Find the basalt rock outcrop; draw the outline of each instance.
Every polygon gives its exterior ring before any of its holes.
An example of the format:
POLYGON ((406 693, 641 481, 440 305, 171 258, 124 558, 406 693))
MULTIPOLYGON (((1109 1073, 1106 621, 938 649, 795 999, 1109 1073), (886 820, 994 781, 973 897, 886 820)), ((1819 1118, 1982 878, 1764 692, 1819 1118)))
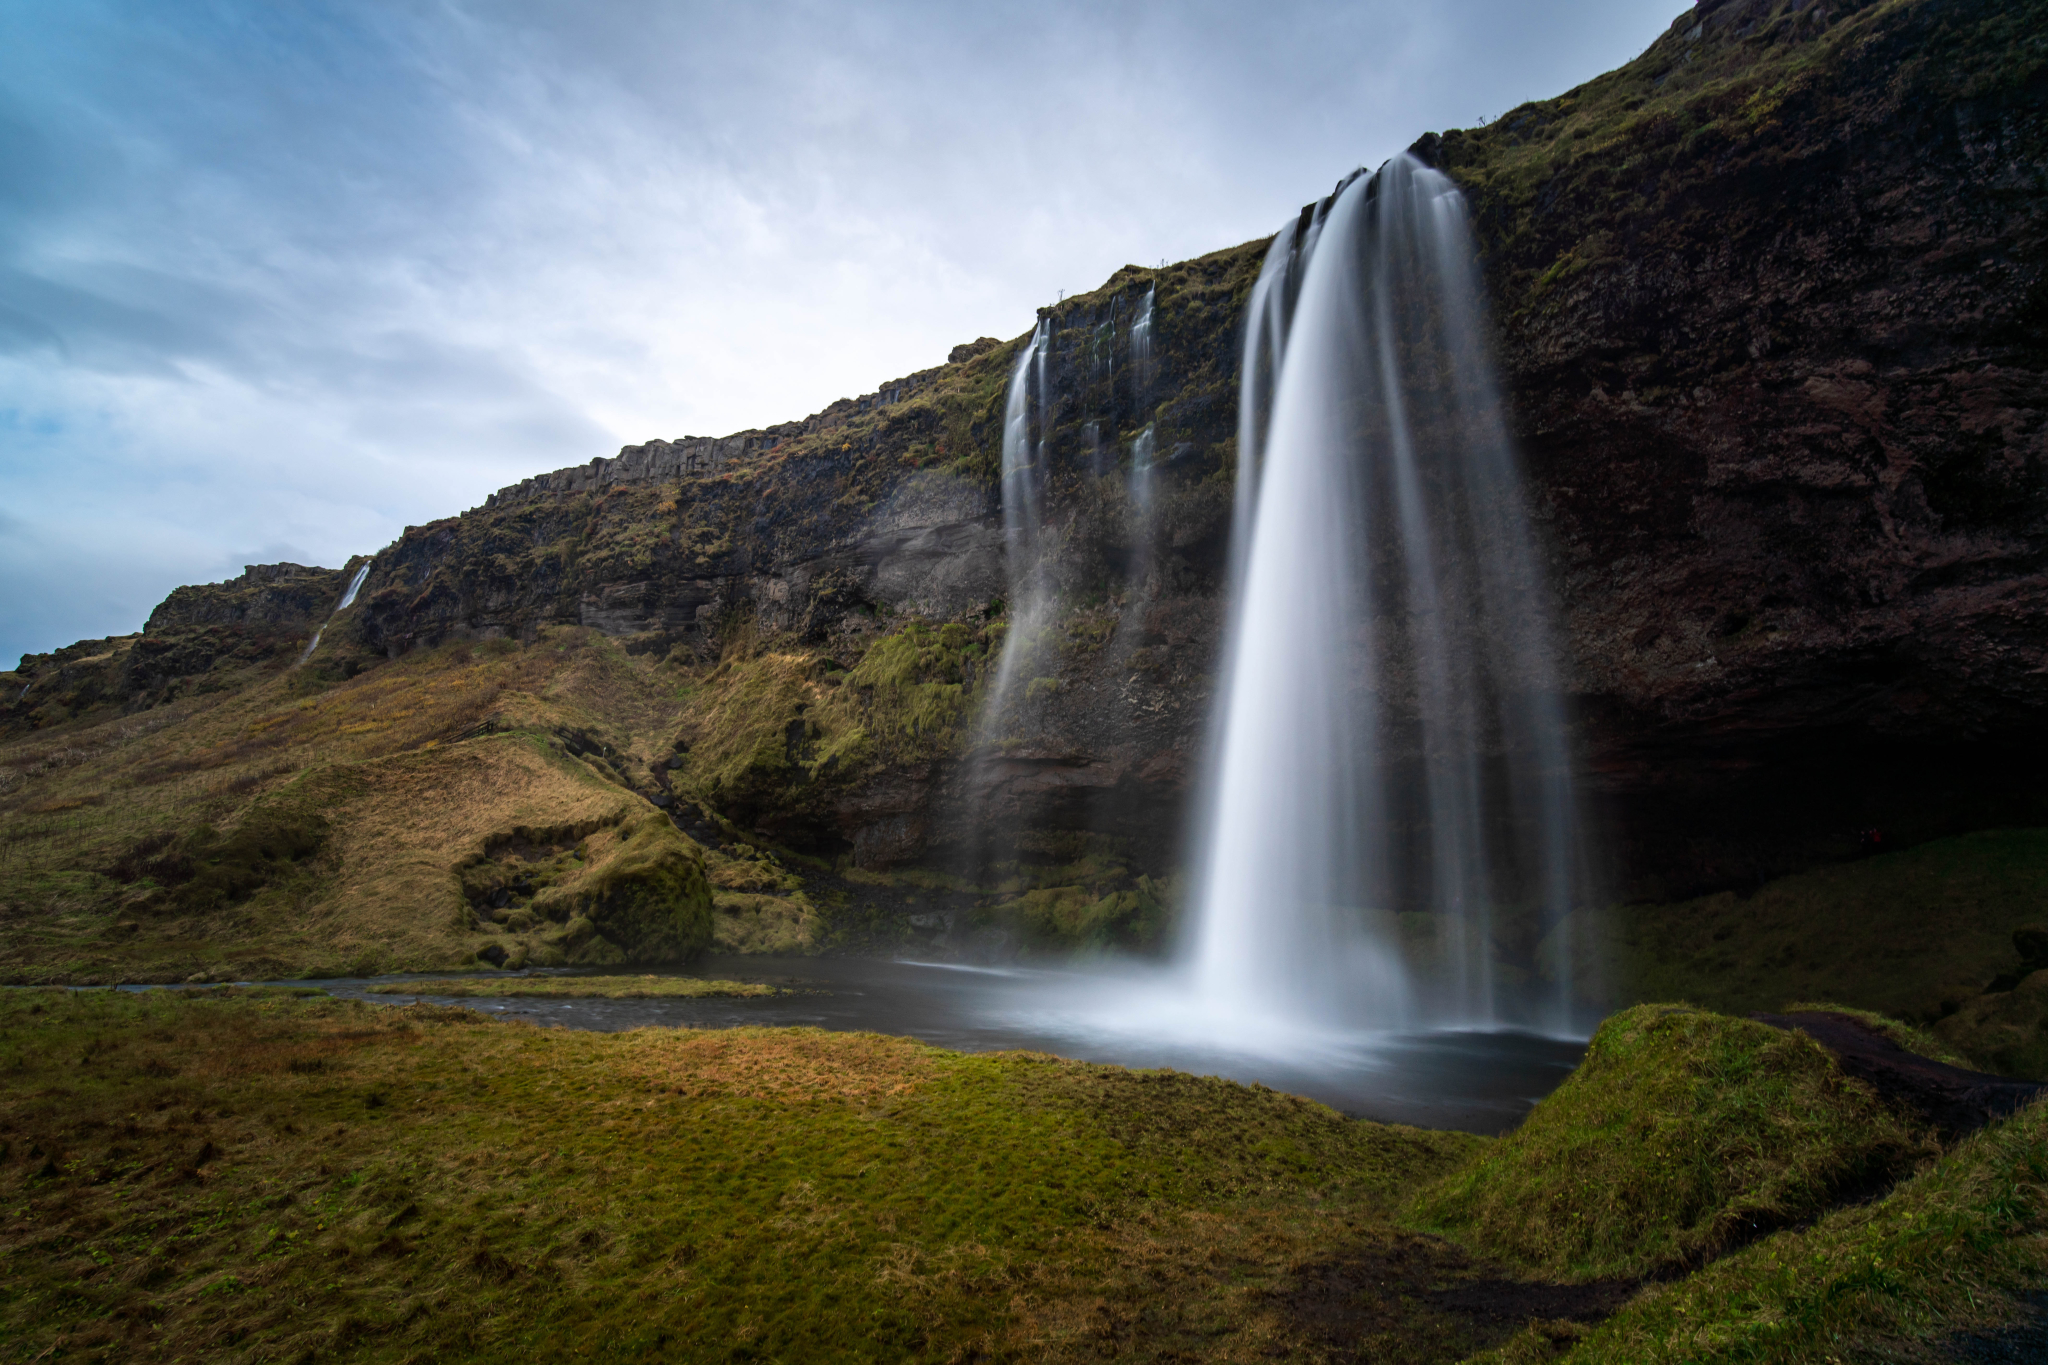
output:
MULTIPOLYGON (((1419 141, 1413 151, 1462 184, 1480 237, 1506 385, 1559 598, 1578 733, 1622 895, 1673 895, 1962 827, 2038 818, 2031 778, 2048 743, 2048 54, 2043 0, 1702 0, 1635 62, 1558 98, 1419 141)), ((908 620, 961 622, 993 646, 1008 609, 998 470, 1005 392, 1022 343, 979 339, 929 369, 805 419, 719 438, 653 442, 512 486, 463 515, 412 529, 376 556, 359 603, 329 634, 362 661, 441 643, 584 625, 646 654, 707 663, 742 637, 782 639, 843 671, 908 620)), ((1045 676, 1032 680, 1017 724, 973 757, 963 728, 953 749, 811 772, 802 702, 760 723, 791 734, 789 798, 751 797, 746 821, 869 864, 953 865, 989 826, 1109 836, 1154 870, 1171 865, 1206 721, 1231 523, 1243 306, 1266 248, 1258 241, 1155 271, 1126 266, 1100 289, 1049 308, 1048 545, 1062 604, 1045 676)), ((271 584, 236 609, 216 590, 180 589, 140 638, 193 630, 309 632, 341 590, 337 570, 295 617, 271 584)), ((99 704, 148 705, 167 693, 110 676, 99 704)), ((978 643, 944 665, 971 691, 978 643)), ((65 663, 44 655, 23 667, 38 682, 65 663)), ((48 723, 13 703, 6 724, 48 723)))
POLYGON ((185 695, 235 687, 250 671, 283 667, 300 651, 309 635, 333 611, 358 560, 351 560, 346 570, 336 570, 285 563, 247 566, 241 576, 216 584, 178 587, 153 611, 140 634, 79 642, 51 653, 22 656, 8 696, 0 707, 0 736, 62 723, 100 710, 139 711, 162 705, 185 695))

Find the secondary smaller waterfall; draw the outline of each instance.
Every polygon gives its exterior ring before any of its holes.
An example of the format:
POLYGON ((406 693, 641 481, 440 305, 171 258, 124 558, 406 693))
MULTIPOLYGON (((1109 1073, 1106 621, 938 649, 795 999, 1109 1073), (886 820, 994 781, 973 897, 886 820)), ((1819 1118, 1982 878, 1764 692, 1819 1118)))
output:
POLYGON ((1571 991, 1557 953, 1546 1007, 1504 990, 1495 970, 1502 915, 1513 914, 1525 942, 1556 928, 1581 894, 1575 808, 1548 603, 1489 359, 1463 199, 1448 179, 1403 155, 1371 177, 1354 176, 1278 234, 1250 298, 1243 367, 1233 584, 1187 955, 1198 993, 1221 1016, 1368 1028, 1560 1018, 1571 991))
POLYGON ((1047 622, 1053 596, 1044 560, 1043 523, 1047 484, 1048 424, 1047 363, 1051 337, 1051 320, 1041 319, 1014 367, 1006 401, 1001 462, 1001 495, 1010 599, 1008 629, 977 727, 976 748, 985 748, 1000 741, 1013 716, 1020 683, 1036 653, 1047 622), (1034 413, 1038 414, 1037 437, 1034 441, 1034 413))
POLYGON ((309 659, 320 642, 326 624, 330 624, 335 616, 352 605, 371 568, 373 561, 367 559, 352 578, 343 595, 326 622, 319 626, 294 667, 302 665, 309 659))
MULTIPOLYGON (((1158 517, 1158 484, 1155 424, 1147 419, 1131 447, 1129 485, 1132 516, 1129 531, 1132 553, 1128 606, 1142 606, 1142 599, 1150 595, 1149 583, 1154 567, 1154 546, 1158 517)), ((1134 411, 1149 417, 1151 392, 1154 376, 1153 339, 1155 288, 1147 289, 1130 329, 1129 338, 1131 380, 1134 411)))

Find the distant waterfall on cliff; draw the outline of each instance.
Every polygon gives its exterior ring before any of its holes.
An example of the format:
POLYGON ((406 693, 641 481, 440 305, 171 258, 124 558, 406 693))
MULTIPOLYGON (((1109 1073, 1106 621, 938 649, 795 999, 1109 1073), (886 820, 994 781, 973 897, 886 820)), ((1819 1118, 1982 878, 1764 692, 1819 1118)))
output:
POLYGON ((1223 1016, 1345 1026, 1563 1022, 1571 999, 1562 921, 1582 892, 1577 825, 1552 618, 1490 361, 1464 201, 1449 179, 1402 155, 1371 177, 1356 176, 1278 235, 1250 299, 1243 367, 1234 582, 1185 951, 1200 997, 1223 1016), (1541 989, 1516 992, 1496 976, 1497 932, 1511 928, 1523 951, 1547 933, 1551 980, 1541 989))
MULTIPOLYGON (((1148 419, 1132 443, 1128 486, 1133 520, 1129 530, 1133 558, 1129 575, 1131 606, 1150 594, 1148 583, 1153 570, 1154 548, 1158 520, 1157 457, 1154 423, 1148 419)), ((1134 412, 1149 415, 1154 374, 1153 339, 1155 288, 1147 288, 1129 332, 1130 376, 1134 412)))
POLYGON ((1001 461, 1001 492, 1008 577, 1008 629, 981 712, 976 747, 985 747, 1003 738, 1003 728, 1013 717, 1020 683, 1039 648, 1053 599, 1042 545, 1049 456, 1047 366, 1051 337, 1051 320, 1042 318, 1013 370, 1006 403, 1001 461), (1033 413, 1039 416, 1035 441, 1033 413))
POLYGON ((335 609, 335 613, 345 610, 353 604, 366 578, 371 566, 371 561, 366 561, 353 577, 335 609))
POLYGON ((295 666, 304 664, 311 656, 321 640, 326 625, 332 622, 333 617, 352 605, 374 561, 366 560, 353 577, 340 600, 326 622, 319 627, 301 655, 295 666))

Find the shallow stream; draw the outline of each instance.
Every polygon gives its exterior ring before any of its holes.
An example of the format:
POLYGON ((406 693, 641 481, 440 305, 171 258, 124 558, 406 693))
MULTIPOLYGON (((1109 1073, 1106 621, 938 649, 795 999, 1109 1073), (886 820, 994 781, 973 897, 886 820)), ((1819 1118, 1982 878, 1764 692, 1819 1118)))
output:
MULTIPOLYGON (((791 992, 777 996, 697 999, 580 999, 372 994, 370 987, 448 977, 392 976, 288 983, 324 987, 334 995, 387 1003, 434 1000, 546 1025, 612 1031, 653 1025, 674 1027, 801 1026, 904 1035, 963 1052, 1026 1048, 1076 1059, 1215 1075, 1311 1097, 1354 1117, 1487 1133, 1504 1131, 1561 1082, 1583 1053, 1583 1042, 1512 1030, 1443 1030, 1424 1032, 1343 1032, 1230 1021, 1184 996, 1170 977, 1133 970, 987 968, 856 958, 713 957, 680 975, 771 984, 791 992)), ((568 977, 572 970, 532 974, 568 977)))

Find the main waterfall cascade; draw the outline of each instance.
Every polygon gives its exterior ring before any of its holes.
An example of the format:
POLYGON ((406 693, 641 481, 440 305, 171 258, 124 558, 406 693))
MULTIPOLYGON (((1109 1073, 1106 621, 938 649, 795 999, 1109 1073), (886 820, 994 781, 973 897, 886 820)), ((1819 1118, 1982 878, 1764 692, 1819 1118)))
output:
POLYGON ((1463 197, 1447 178, 1402 155, 1370 177, 1355 176, 1277 236, 1249 302, 1243 366, 1233 582, 1208 780, 1195 841, 1191 914, 1182 950, 1197 996, 1222 1019, 1357 1028, 1568 1022, 1572 988, 1563 922, 1585 888, 1551 614, 1488 353, 1463 197), (1543 944, 1547 981, 1514 989, 1495 967, 1507 938, 1526 961, 1543 944))

